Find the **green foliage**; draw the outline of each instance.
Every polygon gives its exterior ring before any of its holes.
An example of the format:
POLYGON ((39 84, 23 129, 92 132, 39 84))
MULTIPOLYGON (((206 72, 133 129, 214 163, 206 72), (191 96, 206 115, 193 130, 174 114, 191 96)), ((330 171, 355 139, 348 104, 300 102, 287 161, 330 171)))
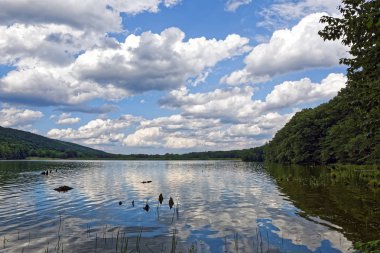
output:
POLYGON ((372 253, 380 253, 380 240, 374 240, 376 241, 372 241, 365 243, 359 242, 355 243, 354 247, 357 251, 355 252, 372 253))
POLYGON ((360 164, 373 164, 380 163, 380 80, 349 86, 342 90, 333 100, 314 109, 306 109, 296 114, 275 136, 266 149, 266 159, 271 162, 284 163, 311 164, 347 163, 360 164))
POLYGON ((250 162, 264 162, 264 154, 265 146, 261 146, 261 147, 252 148, 247 150, 242 150, 242 155, 241 157, 243 161, 250 162))
POLYGON ((319 34, 326 40, 342 39, 344 44, 350 46, 351 58, 341 60, 341 63, 348 65, 348 79, 347 87, 341 90, 337 96, 329 102, 314 109, 306 109, 296 114, 275 136, 266 149, 266 159, 271 162, 282 163, 315 164, 343 163, 364 164, 380 164, 380 34, 380 0, 343 0, 343 4, 339 8, 342 14, 341 18, 323 16, 320 22, 328 24, 319 34))
POLYGON ((373 190, 376 192, 380 189, 380 165, 349 165, 335 164, 328 167, 330 176, 331 180, 332 179, 336 182, 354 182, 362 185, 366 185, 368 189, 373 190))
POLYGON ((348 71, 348 77, 354 81, 365 81, 377 79, 380 75, 380 36, 379 32, 380 28, 380 1, 376 0, 343 0, 339 7, 342 17, 332 17, 326 16, 322 17, 321 22, 328 25, 318 33, 326 40, 331 40, 342 39, 342 43, 350 47, 350 53, 352 57, 341 59, 341 63, 349 66, 348 71))

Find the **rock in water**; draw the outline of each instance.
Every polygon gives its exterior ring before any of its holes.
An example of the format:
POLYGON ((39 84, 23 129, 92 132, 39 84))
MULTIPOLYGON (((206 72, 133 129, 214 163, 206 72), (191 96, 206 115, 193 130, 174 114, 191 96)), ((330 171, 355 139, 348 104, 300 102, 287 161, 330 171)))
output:
POLYGON ((66 192, 73 189, 72 187, 66 186, 61 186, 59 187, 54 189, 55 191, 62 192, 66 192))
POLYGON ((119 205, 122 205, 122 201, 119 201, 119 205))

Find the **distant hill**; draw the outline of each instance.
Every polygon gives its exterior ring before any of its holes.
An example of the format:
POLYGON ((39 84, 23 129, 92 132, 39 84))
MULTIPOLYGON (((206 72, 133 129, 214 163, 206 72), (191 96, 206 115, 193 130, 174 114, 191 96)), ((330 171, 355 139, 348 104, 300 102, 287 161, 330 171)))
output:
POLYGON ((115 155, 76 144, 52 139, 28 132, 9 128, 0 127, 0 159, 24 159, 28 157, 58 158, 113 158, 115 155))

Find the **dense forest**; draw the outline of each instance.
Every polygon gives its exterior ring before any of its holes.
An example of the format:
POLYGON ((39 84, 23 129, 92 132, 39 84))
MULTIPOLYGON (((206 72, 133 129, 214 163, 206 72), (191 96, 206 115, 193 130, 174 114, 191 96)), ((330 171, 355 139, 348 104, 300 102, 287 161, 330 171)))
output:
POLYGON ((373 82, 352 84, 340 92, 338 96, 333 99, 328 103, 321 105, 314 109, 306 109, 296 114, 275 136, 266 149, 266 159, 271 162, 282 163, 315 164, 342 163, 365 164, 380 164, 380 81, 373 82))
POLYGON ((341 63, 348 66, 348 82, 346 88, 342 89, 337 96, 327 103, 312 109, 305 109, 295 115, 275 136, 271 142, 267 145, 265 159, 270 162, 281 163, 316 164, 341 163, 364 164, 380 164, 380 1, 345 0, 339 9, 342 14, 342 18, 324 16, 320 21, 327 24, 324 30, 320 31, 320 35, 326 40, 342 39, 343 43, 350 46, 351 57, 347 59, 341 59, 341 63))
POLYGON ((108 159, 131 160, 190 160, 229 159, 241 159, 247 161, 263 161, 264 158, 263 147, 242 150, 222 151, 195 152, 184 154, 169 154, 169 153, 162 155, 134 154, 128 155, 116 154, 112 154, 71 143, 50 139, 36 134, 9 128, 0 127, 0 159, 24 159, 30 157, 50 158, 69 159, 77 158, 82 159, 108 159))

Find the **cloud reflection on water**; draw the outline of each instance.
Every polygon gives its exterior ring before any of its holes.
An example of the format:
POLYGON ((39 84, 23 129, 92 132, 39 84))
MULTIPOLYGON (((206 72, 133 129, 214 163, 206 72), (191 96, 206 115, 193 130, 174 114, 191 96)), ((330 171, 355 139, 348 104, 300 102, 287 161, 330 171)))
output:
MULTIPOLYGON (((346 252, 352 244, 338 231, 304 218, 298 215, 299 210, 283 195, 271 177, 260 168, 252 164, 235 161, 114 161, 95 162, 64 162, 59 165, 51 162, 51 166, 62 168, 57 172, 45 177, 30 175, 33 179, 26 186, 29 191, 14 191, 14 187, 0 188, 0 198, 9 208, 0 207, 0 217, 8 219, 0 233, 22 229, 26 231, 46 226, 46 233, 51 232, 51 224, 55 222, 60 215, 65 219, 65 233, 70 236, 85 230, 88 223, 93 227, 106 225, 134 228, 137 235, 139 227, 147 228, 142 237, 153 238, 164 236, 171 236, 173 229, 177 229, 177 236, 189 245, 195 241, 202 242, 204 248, 213 251, 234 250, 234 240, 238 240, 240 251, 250 251, 257 243, 257 232, 266 245, 269 237, 270 248, 316 252, 320 249, 324 252, 334 252, 334 248, 346 252), (64 184, 74 187, 72 191, 63 194, 52 191, 54 188, 64 184), (170 195, 178 207, 178 217, 175 209, 169 209, 168 202, 170 195), (3 196, 10 194, 17 200, 18 205, 3 196), (142 209, 147 200, 151 208, 147 213, 142 209), (164 197, 163 206, 159 205, 158 197, 161 192, 164 197), (145 180, 152 180, 151 184, 141 184, 145 180), (13 213, 8 212, 11 208, 19 210, 13 213), (118 201, 122 201, 123 205, 119 206, 118 201), (135 200, 135 207, 130 203, 135 200)), ((25 187, 18 181, 20 190, 25 187)), ((11 184, 17 184, 17 180, 11 184)))

